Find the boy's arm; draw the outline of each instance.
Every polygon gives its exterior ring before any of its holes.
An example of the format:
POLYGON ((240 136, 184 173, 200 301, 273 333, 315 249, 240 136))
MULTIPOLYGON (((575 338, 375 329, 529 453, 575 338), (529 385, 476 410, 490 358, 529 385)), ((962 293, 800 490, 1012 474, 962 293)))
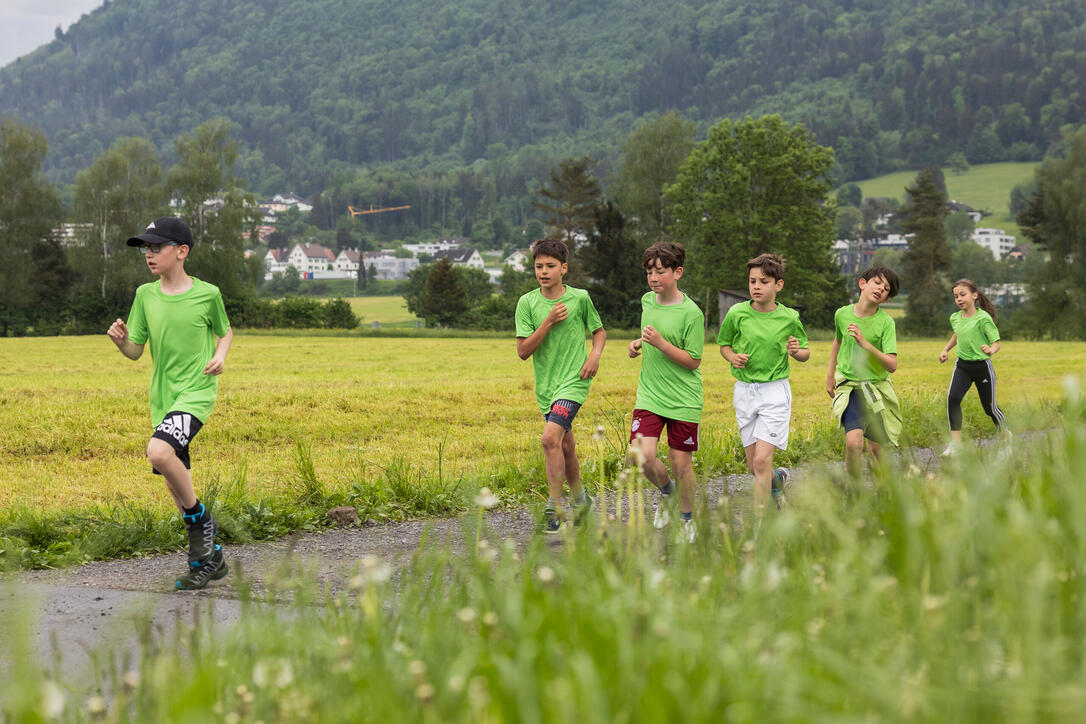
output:
POLYGON ((939 355, 939 362, 942 363, 946 362, 949 356, 949 352, 956 344, 956 333, 952 333, 951 337, 939 355))
POLYGON ((144 349, 144 344, 136 344, 130 340, 126 324, 122 319, 118 318, 110 327, 107 331, 107 334, 123 355, 132 360, 136 360, 140 358, 144 349))
POLYGON ((598 371, 599 363, 606 339, 606 332, 602 326, 592 333, 592 349, 580 373, 580 379, 586 379, 594 377, 598 371))
POLYGON ((233 333, 232 328, 228 328, 226 334, 217 340, 215 354, 205 367, 204 372, 205 375, 219 375, 224 371, 225 361, 231 345, 233 337, 233 333))
POLYGON ((670 343, 657 331, 651 325, 644 327, 641 340, 656 347, 672 362, 689 370, 696 370, 700 365, 701 360, 693 358, 689 352, 670 343))
POLYGON ((519 358, 526 361, 539 347, 553 326, 565 320, 568 314, 567 307, 560 302, 553 307, 551 311, 541 324, 528 337, 517 337, 517 350, 519 358))
POLYGON ((809 359, 810 355, 809 347, 801 347, 799 339, 794 336, 790 336, 787 341, 786 349, 788 354, 794 359, 800 362, 805 362, 809 359))
POLYGON ((896 353, 885 353, 876 347, 864 337, 857 324, 848 324, 848 332, 856 341, 858 345, 873 355, 883 367, 891 373, 895 372, 897 368, 897 357, 896 353))
POLYGON ((735 353, 731 345, 720 345, 720 355, 730 364, 736 368, 744 368, 750 356, 746 354, 735 353))
POLYGON ((835 337, 831 348, 826 383, 826 391, 832 399, 836 386, 835 376, 840 345, 840 340, 835 337))

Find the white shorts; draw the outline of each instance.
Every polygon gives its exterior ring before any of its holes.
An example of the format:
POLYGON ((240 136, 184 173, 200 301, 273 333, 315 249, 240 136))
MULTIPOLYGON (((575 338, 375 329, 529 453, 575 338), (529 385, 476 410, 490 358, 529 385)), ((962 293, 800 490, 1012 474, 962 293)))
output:
POLYGON ((765 383, 747 383, 737 380, 734 387, 733 400, 741 442, 744 447, 754 444, 756 440, 765 441, 782 450, 787 449, 791 408, 791 391, 788 378, 765 383))

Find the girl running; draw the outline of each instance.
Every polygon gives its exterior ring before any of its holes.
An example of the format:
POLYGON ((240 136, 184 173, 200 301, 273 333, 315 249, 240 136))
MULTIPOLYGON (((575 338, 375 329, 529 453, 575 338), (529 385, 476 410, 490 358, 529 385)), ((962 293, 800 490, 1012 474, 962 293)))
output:
POLYGON ((999 333, 995 324, 996 308, 974 282, 968 279, 959 279, 953 286, 954 300, 960 311, 953 313, 950 318, 953 333, 939 356, 940 363, 946 362, 951 349, 957 345, 957 359, 947 396, 947 411, 951 442, 942 455, 952 455, 962 439, 962 417, 961 402, 971 385, 976 385, 984 410, 1000 431, 1005 431, 1004 415, 995 402, 995 372, 990 358, 1000 350, 999 333))

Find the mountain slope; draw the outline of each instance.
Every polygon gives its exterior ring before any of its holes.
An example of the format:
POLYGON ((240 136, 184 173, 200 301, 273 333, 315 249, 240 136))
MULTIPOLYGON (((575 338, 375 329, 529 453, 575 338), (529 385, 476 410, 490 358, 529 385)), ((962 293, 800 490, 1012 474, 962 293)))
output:
POLYGON ((486 155, 492 143, 545 155, 593 153, 608 157, 641 115, 675 107, 705 127, 721 117, 775 112, 810 125, 820 142, 836 147, 842 178, 857 178, 927 162, 941 162, 954 150, 965 150, 973 162, 1037 158, 1065 122, 1080 122, 1086 110, 1086 7, 1071 1, 965 0, 889 3, 878 0, 808 0, 798 7, 792 2, 598 0, 595 4, 550 0, 469 0, 441 3, 401 0, 210 0, 189 4, 154 0, 110 0, 54 42, 0 70, 0 112, 43 127, 51 142, 50 169, 55 179, 68 180, 120 135, 145 135, 167 152, 176 136, 213 117, 228 116, 245 146, 239 171, 257 188, 290 186, 307 193, 321 188, 337 173, 359 166, 460 167, 486 155))

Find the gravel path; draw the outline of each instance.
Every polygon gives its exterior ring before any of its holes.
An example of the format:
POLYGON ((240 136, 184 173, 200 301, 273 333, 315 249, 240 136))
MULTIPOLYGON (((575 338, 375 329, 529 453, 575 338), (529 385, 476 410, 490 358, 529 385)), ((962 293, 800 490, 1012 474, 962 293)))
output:
MULTIPOLYGON (((174 592, 172 579, 185 568, 184 552, 138 558, 96 562, 70 569, 19 572, 0 577, 0 617, 11 622, 30 612, 34 646, 44 667, 58 660, 64 681, 85 681, 92 655, 108 643, 131 655, 138 651, 137 623, 149 619, 156 630, 168 634, 180 623, 211 612, 224 626, 237 619, 241 610, 239 584, 258 596, 277 584, 304 575, 335 591, 344 587, 364 556, 375 556, 398 569, 418 547, 424 536, 428 545, 447 545, 454 550, 464 550, 464 518, 455 517, 329 530, 311 534, 289 536, 277 541, 229 546, 226 550, 231 575, 198 592, 174 592)), ((488 539, 495 542, 510 539, 523 546, 536 534, 536 521, 526 508, 489 511, 485 517, 488 539)), ((737 510, 749 505, 750 475, 729 475, 711 479, 704 493, 712 506, 726 495, 737 510)), ((13 626, 0 627, 0 677, 11 662, 13 626)), ((819 467, 806 466, 792 471, 790 485, 795 489, 819 467)), ((914 459, 925 468, 938 463, 931 450, 913 450, 914 459)), ((650 506, 655 496, 647 497, 650 506)))

